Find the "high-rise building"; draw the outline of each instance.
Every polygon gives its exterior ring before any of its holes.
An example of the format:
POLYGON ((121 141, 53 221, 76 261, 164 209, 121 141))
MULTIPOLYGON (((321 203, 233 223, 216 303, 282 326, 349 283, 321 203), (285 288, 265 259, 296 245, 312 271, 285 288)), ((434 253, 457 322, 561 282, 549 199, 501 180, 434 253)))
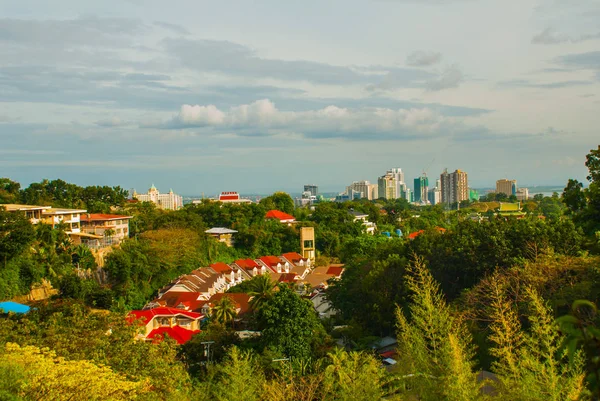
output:
POLYGON ((524 201, 528 200, 529 196, 528 188, 518 188, 516 194, 517 200, 520 201, 524 201))
POLYGON ((496 181, 496 193, 503 193, 507 195, 508 196, 515 195, 516 197, 517 191, 517 181, 515 180, 501 179, 496 181))
MULTIPOLYGON (((378 185, 369 183, 371 182, 365 180, 361 181, 354 181, 351 185, 346 188, 346 194, 353 194, 353 191, 361 193, 363 194, 359 197, 363 199, 373 200, 378 199, 378 185)), ((351 197, 354 198, 354 195, 351 197)))
POLYGON ((396 182, 396 191, 397 197, 401 197, 401 194, 403 190, 401 186, 405 186, 405 183, 404 174, 401 168, 392 168, 388 170, 387 169, 386 175, 390 174, 391 175, 393 176, 396 182))
POLYGON ((469 199, 469 193, 467 173, 458 169, 452 173, 448 173, 447 168, 440 176, 442 199, 442 203, 450 204, 469 199))
POLYGON ((428 177, 425 175, 414 179, 414 202, 423 203, 427 203, 428 199, 428 177))
POLYGON ((435 205, 439 203, 441 203, 441 182, 438 178, 438 180, 436 180, 436 186, 428 191, 428 198, 429 202, 431 205, 435 205))
POLYGON ((151 202, 155 204, 158 208, 162 209, 173 210, 177 210, 183 206, 182 196, 174 194, 172 188, 168 194, 161 194, 156 187, 152 184, 151 188, 149 189, 147 194, 137 194, 134 189, 133 197, 139 201, 144 202, 151 202))
POLYGON ((318 186, 316 185, 304 185, 304 191, 302 192, 310 192, 312 196, 315 196, 315 198, 318 194, 318 186))
POLYGON ((385 175, 378 178, 378 194, 379 198, 391 199, 395 199, 399 198, 399 188, 396 178, 392 173, 389 172, 385 175))

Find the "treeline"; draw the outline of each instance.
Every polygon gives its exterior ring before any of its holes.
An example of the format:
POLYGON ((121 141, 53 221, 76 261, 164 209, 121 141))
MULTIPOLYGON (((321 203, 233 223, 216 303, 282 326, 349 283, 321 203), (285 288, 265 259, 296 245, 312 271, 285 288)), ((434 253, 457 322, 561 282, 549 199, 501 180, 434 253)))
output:
POLYGON ((20 184, 7 178, 0 178, 0 204, 17 203, 68 208, 85 209, 91 213, 109 213, 112 207, 123 206, 127 198, 128 194, 126 190, 118 186, 111 187, 107 186, 91 186, 83 187, 66 182, 60 179, 50 180, 45 179, 38 183, 32 183, 26 188, 22 189, 20 184))

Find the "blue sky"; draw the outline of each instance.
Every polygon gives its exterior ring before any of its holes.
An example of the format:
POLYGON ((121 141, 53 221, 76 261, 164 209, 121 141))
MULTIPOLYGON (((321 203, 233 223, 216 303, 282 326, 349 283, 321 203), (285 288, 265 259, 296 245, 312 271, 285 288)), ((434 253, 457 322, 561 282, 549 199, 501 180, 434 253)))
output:
POLYGON ((304 183, 315 183, 325 190, 341 190, 355 180, 375 180, 390 167, 402 167, 409 183, 425 169, 434 178, 445 168, 466 170, 472 187, 493 186, 497 178, 512 178, 524 185, 562 184, 570 177, 585 179, 584 155, 600 143, 600 3, 596 0, 365 0, 284 2, 280 1, 101 1, 0 1, 0 174, 26 184, 46 178, 59 178, 82 185, 118 185, 143 191, 153 183, 159 188, 189 195, 234 190, 242 192, 299 191, 304 183))

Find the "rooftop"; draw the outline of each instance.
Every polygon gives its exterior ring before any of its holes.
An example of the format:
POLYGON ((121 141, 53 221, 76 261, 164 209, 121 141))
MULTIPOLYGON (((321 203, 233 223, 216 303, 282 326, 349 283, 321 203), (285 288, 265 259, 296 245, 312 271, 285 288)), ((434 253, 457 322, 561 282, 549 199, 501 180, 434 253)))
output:
POLYGON ((270 219, 277 219, 281 221, 295 221, 295 217, 284 212, 277 210, 271 210, 266 213, 265 218, 270 219))
POLYGON ((83 221, 108 221, 113 220, 130 219, 134 216, 117 215, 113 214, 97 214, 94 213, 90 214, 85 214, 81 216, 80 220, 83 221))
POLYGON ((220 227, 214 227, 210 229, 205 231, 205 233, 212 234, 230 234, 237 233, 238 231, 226 228, 220 227))

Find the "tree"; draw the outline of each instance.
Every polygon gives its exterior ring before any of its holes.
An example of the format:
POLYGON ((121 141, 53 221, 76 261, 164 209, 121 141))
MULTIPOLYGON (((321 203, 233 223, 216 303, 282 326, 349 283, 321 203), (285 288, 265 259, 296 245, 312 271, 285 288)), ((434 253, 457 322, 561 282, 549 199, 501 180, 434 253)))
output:
POLYGON ((0 372, 16 367, 20 368, 22 377, 19 383, 18 393, 12 395, 32 399, 55 400, 67 399, 72 400, 129 400, 148 391, 148 383, 143 381, 137 382, 128 380, 125 376, 114 372, 109 367, 99 366, 89 361, 68 361, 63 358, 57 357, 55 352, 31 346, 21 347, 17 344, 8 342, 4 347, 4 354, 0 359, 0 372))
POLYGON ((234 323, 233 322, 237 314, 234 302, 229 296, 223 296, 213 307, 211 313, 211 317, 217 322, 221 324, 225 325, 230 322, 234 323))
POLYGON ((491 307, 492 319, 490 340, 495 344, 490 353, 498 359, 493 364, 494 371, 498 374, 502 399, 511 400, 581 400, 585 393, 583 363, 583 356, 578 351, 574 357, 572 363, 568 362, 566 351, 560 349, 566 335, 559 332, 553 316, 553 312, 541 297, 531 287, 524 289, 530 310, 528 318, 531 327, 529 332, 523 331, 514 305, 506 299, 504 282, 495 281, 490 288, 493 298, 491 307))
POLYGON ((597 183, 600 182, 600 144, 596 150, 592 149, 586 156, 586 160, 585 165, 588 169, 589 175, 586 177, 588 181, 597 183))
POLYGON ((583 184, 578 181, 579 180, 569 179, 567 185, 564 189, 562 195, 563 201, 571 214, 577 214, 586 207, 586 201, 585 194, 583 190, 583 184))
POLYGON ((19 199, 20 184, 11 180, 7 178, 0 178, 0 204, 14 203, 18 203, 19 199))
POLYGON ((263 275, 259 275, 251 281, 251 285, 248 294, 251 298, 250 303, 251 308, 255 311, 259 310, 266 302, 270 300, 273 295, 276 284, 267 273, 263 275))
POLYGON ((35 238, 35 233, 32 225, 25 215, 19 212, 9 212, 0 206, 0 263, 5 265, 7 261, 14 257, 24 250, 27 246, 33 242, 35 238))
POLYGON ((279 289, 257 312, 257 320, 262 331, 261 336, 262 345, 288 357, 309 358, 315 354, 319 345, 326 336, 323 328, 310 301, 301 298, 287 285, 279 284, 279 289))
POLYGON ((264 399, 261 394, 265 381, 264 375, 261 369, 259 368, 253 355, 250 351, 242 351, 233 345, 229 351, 223 363, 215 368, 211 373, 214 377, 214 381, 211 386, 212 399, 220 401, 251 401, 264 399))
POLYGON ((455 400, 467 401, 481 399, 480 386, 477 382, 474 370, 474 351, 468 329, 460 317, 453 315, 446 303, 439 287, 425 266, 422 260, 417 258, 410 266, 407 278, 407 285, 412 294, 410 306, 410 323, 401 308, 397 309, 398 338, 400 361, 400 372, 422 400, 455 400))
POLYGON ((294 214, 294 202, 290 195, 284 192, 275 192, 274 194, 265 198, 261 199, 260 204, 264 206, 268 210, 274 209, 279 210, 292 215, 294 214))
POLYGON ((323 392, 322 399, 327 400, 345 400, 364 401, 379 400, 386 395, 384 389, 385 384, 387 384, 385 370, 380 368, 380 363, 371 355, 365 352, 347 352, 337 347, 335 350, 327 354, 329 364, 325 369, 323 373, 323 392))

